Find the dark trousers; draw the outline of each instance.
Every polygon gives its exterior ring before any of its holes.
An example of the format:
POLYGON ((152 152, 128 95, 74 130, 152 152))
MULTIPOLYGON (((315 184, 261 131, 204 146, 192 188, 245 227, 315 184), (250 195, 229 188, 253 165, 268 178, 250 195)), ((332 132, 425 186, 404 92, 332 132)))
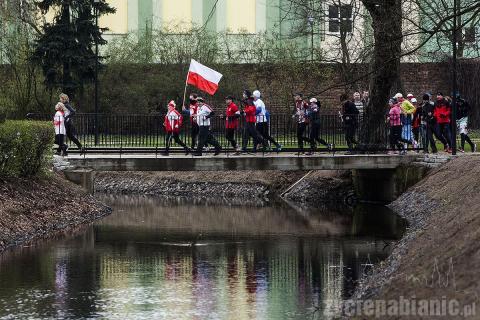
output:
POLYGON ((168 152, 170 148, 172 138, 176 143, 185 149, 187 149, 188 148, 184 142, 179 138, 179 133, 169 132, 167 132, 166 137, 166 152, 168 152))
POLYGON ((320 137, 320 123, 316 122, 313 122, 311 126, 310 137, 311 148, 312 150, 316 148, 316 142, 328 147, 329 146, 327 142, 321 138, 320 137))
POLYGON ((450 148, 452 144, 451 141, 451 134, 450 123, 443 123, 441 124, 437 124, 437 137, 441 140, 445 147, 446 148, 447 148, 447 144, 450 148))
POLYGON ((235 129, 233 128, 226 128, 226 138, 227 140, 231 145, 235 150, 237 147, 237 143, 235 139, 235 129))
POLYGON ((393 151, 394 150, 397 148, 400 150, 404 149, 403 148, 403 146, 401 142, 400 143, 402 132, 402 126, 400 125, 398 126, 392 126, 390 129, 390 135, 389 137, 390 147, 393 151))
POLYGON ((312 142, 310 138, 304 136, 307 126, 308 125, 304 122, 300 123, 298 123, 297 128, 297 139, 298 147, 299 151, 303 151, 304 147, 304 141, 309 143, 311 144, 312 142))
POLYGON ((213 146, 214 146, 215 150, 221 150, 221 147, 218 142, 215 138, 210 131, 210 127, 208 126, 199 126, 199 142, 197 148, 197 153, 201 153, 203 148, 207 143, 213 146))
POLYGON ((199 134, 199 127, 197 123, 193 122, 191 124, 191 148, 194 149, 197 144, 197 138, 199 134))
POLYGON ((471 148, 472 152, 474 151, 474 147, 475 148, 473 143, 468 135, 464 133, 462 133, 460 134, 461 138, 461 147, 464 151, 465 146, 465 142, 468 142, 471 148))
POLYGON ((256 123, 250 122, 246 122, 244 129, 244 134, 242 144, 242 150, 246 151, 248 143, 250 137, 254 138, 253 139, 253 151, 256 152, 258 144, 262 144, 265 150, 268 146, 266 142, 256 129, 255 124, 256 123))
POLYGON ((83 148, 82 147, 82 145, 76 136, 76 131, 72 121, 71 119, 70 121, 66 122, 65 123, 66 134, 69 140, 73 142, 77 147, 79 149, 83 148))
POLYGON ((67 154, 67 146, 65 143, 65 135, 61 134, 57 134, 56 136, 55 134, 55 144, 59 145, 58 146, 56 150, 58 154, 64 153, 62 154, 65 155, 67 154))
POLYGON ((275 141, 273 137, 271 137, 269 133, 269 129, 268 122, 260 122, 256 124, 256 126, 257 130, 263 138, 264 139, 267 141, 269 141, 273 144, 278 148, 281 146, 275 141))
POLYGON ((345 127, 345 138, 348 148, 350 151, 353 150, 353 145, 357 143, 355 139, 356 124, 346 124, 345 127))
POLYGON ((426 152, 428 152, 428 146, 430 145, 432 152, 435 153, 437 152, 436 143, 434 137, 435 134, 436 136, 435 125, 433 124, 427 124, 426 127, 426 140, 423 145, 425 153, 426 152))

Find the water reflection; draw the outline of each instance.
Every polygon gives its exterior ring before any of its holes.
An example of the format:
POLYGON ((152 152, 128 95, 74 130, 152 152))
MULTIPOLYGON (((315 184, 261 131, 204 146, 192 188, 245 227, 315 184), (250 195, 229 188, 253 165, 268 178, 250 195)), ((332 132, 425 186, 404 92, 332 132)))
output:
POLYGON ((115 199, 115 213, 79 234, 57 241, 12 251, 0 257, 0 318, 64 318, 153 319, 282 319, 329 318, 316 311, 316 307, 346 298, 353 288, 354 282, 372 263, 383 259, 390 253, 388 244, 402 234, 403 222, 390 213, 365 208, 353 213, 339 213, 328 212, 299 214, 284 206, 248 207, 213 205, 208 206, 177 199, 156 199, 124 197, 115 199))

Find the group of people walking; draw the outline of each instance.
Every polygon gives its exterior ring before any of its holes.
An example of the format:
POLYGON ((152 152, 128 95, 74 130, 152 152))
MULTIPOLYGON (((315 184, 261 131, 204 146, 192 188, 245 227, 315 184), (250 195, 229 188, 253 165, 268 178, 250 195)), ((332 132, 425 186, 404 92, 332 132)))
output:
MULTIPOLYGON (((420 102, 410 93, 405 99, 400 92, 390 99, 386 120, 389 127, 389 141, 391 153, 404 153, 410 144, 416 150, 421 144, 424 152, 437 152, 436 139, 442 143, 446 152, 452 152, 452 140, 451 123, 455 120, 461 139, 460 152, 464 152, 467 141, 472 152, 476 152, 476 146, 469 137, 467 127, 471 106, 460 95, 456 96, 456 119, 452 119, 452 99, 439 92, 434 99, 430 93, 424 93, 420 102)), ((235 154, 246 153, 250 140, 253 142, 251 151, 255 153, 260 147, 262 151, 272 150, 278 153, 283 147, 270 135, 270 115, 258 89, 252 92, 244 90, 238 107, 233 96, 225 96, 225 111, 219 115, 225 122, 225 137, 235 154), (243 122, 242 142, 238 143, 235 138, 243 122)), ((189 97, 189 104, 178 111, 174 100, 169 102, 163 124, 165 131, 165 155, 169 154, 172 141, 183 147, 186 154, 191 153, 196 156, 201 156, 205 148, 213 147, 216 155, 220 154, 222 147, 211 131, 211 119, 216 113, 210 105, 206 104, 204 98, 192 92, 189 97), (188 118, 190 122, 191 145, 189 146, 179 137, 184 118, 188 118)), ((331 151, 334 146, 323 139, 320 135, 321 131, 320 102, 316 97, 306 97, 297 92, 294 96, 294 105, 291 116, 296 122, 296 135, 299 154, 314 154, 319 144, 331 151), (305 151, 305 143, 309 143, 309 149, 305 151)), ((54 117, 55 139, 57 155, 68 155, 68 147, 65 140, 67 136, 83 154, 85 149, 77 138, 73 121, 76 112, 70 103, 68 95, 62 93, 55 107, 56 112, 54 117)), ((364 91, 362 95, 356 91, 351 100, 347 94, 340 95, 342 107, 339 113, 343 125, 348 152, 353 154, 357 143, 355 136, 369 101, 368 91, 364 91)))
POLYGON ((55 144, 58 146, 56 150, 56 154, 59 155, 64 156, 68 155, 68 146, 66 143, 66 137, 75 144, 82 154, 85 152, 85 149, 80 142, 76 136, 76 131, 74 125, 73 117, 75 116, 76 112, 70 103, 68 95, 62 93, 59 97, 59 101, 55 106, 54 124, 55 132, 55 144))
MULTIPOLYGON (((240 101, 240 107, 236 105, 234 96, 225 96, 225 112, 219 116, 225 119, 225 138, 237 154, 246 153, 251 139, 253 143, 251 152, 255 153, 260 147, 262 151, 271 150, 275 152, 281 151, 282 147, 270 134, 270 115, 258 89, 252 92, 245 90, 240 101), (236 133, 240 128, 240 120, 243 116, 244 124, 241 145, 235 139, 236 133)), ((206 104, 203 98, 193 92, 189 97, 189 106, 182 106, 182 113, 176 110, 174 101, 169 102, 169 110, 165 117, 164 124, 166 135, 166 150, 164 154, 168 155, 172 139, 184 149, 186 154, 191 153, 196 156, 201 156, 205 147, 212 146, 215 151, 214 155, 220 154, 222 148, 210 130, 211 118, 215 113, 212 107, 206 104), (191 126, 191 146, 187 146, 179 137, 180 128, 183 121, 183 116, 189 117, 191 126)), ((305 153, 304 142, 310 143, 310 149, 306 154, 312 154, 317 147, 317 142, 331 150, 333 146, 320 137, 320 102, 315 98, 303 98, 301 94, 296 94, 292 118, 296 119, 297 125, 297 136, 299 153, 305 153), (309 136, 305 134, 308 124, 311 125, 309 136)))
POLYGON ((451 129, 452 125, 452 121, 456 121, 456 126, 461 138, 460 152, 465 152, 465 142, 468 143, 472 152, 476 152, 476 146, 469 137, 467 128, 470 109, 470 104, 459 95, 456 96, 456 119, 453 119, 452 107, 453 99, 438 92, 435 97, 428 93, 424 93, 420 102, 415 97, 413 94, 407 94, 406 100, 401 93, 397 93, 389 102, 389 110, 387 116, 387 121, 390 126, 390 141, 391 153, 405 153, 406 148, 411 144, 416 149, 422 141, 424 152, 429 153, 429 146, 432 153, 437 153, 436 139, 440 141, 443 145, 445 152, 451 153, 452 149, 453 137, 451 129))

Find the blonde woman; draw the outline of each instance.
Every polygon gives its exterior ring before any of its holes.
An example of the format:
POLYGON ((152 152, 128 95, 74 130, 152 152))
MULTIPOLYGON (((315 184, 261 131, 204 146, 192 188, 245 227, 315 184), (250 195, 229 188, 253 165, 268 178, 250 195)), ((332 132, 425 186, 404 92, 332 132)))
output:
POLYGON ((58 145, 56 154, 59 155, 67 156, 67 146, 65 143, 66 128, 65 127, 65 111, 66 109, 63 103, 58 102, 55 107, 56 112, 54 116, 53 122, 55 130, 55 144, 58 145))
POLYGON ((61 103, 63 103, 65 107, 65 123, 66 135, 69 139, 69 140, 75 144, 80 151, 80 155, 81 154, 85 152, 84 148, 76 136, 76 131, 74 125, 73 118, 76 114, 76 110, 74 109, 70 103, 68 95, 64 93, 62 93, 59 97, 61 103))

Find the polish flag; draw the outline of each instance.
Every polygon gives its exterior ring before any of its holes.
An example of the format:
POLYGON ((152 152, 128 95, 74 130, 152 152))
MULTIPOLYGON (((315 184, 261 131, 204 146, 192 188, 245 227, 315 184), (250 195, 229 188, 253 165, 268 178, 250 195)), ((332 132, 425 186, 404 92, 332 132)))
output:
POLYGON ((212 95, 216 92, 218 88, 218 84, 221 79, 223 75, 216 71, 201 64, 193 59, 191 61, 188 74, 187 83, 194 86, 203 91, 211 95, 212 95))

